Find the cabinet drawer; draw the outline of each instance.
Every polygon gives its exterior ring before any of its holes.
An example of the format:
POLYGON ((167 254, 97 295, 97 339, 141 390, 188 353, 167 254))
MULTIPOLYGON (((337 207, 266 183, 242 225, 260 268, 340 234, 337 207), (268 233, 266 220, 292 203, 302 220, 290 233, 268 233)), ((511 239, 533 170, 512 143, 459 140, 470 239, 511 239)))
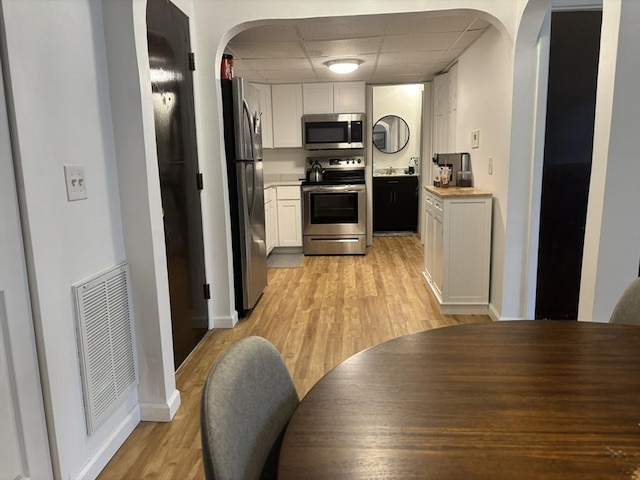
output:
POLYGON ((270 202, 276 200, 276 195, 275 188, 271 187, 270 187, 264 190, 264 200, 265 204, 270 202))
POLYGON ((443 205, 442 201, 438 199, 434 199, 433 204, 433 206, 434 212, 438 213, 441 215, 443 211, 443 205))
POLYGON ((277 200, 300 200, 301 196, 300 186, 277 186, 277 200))

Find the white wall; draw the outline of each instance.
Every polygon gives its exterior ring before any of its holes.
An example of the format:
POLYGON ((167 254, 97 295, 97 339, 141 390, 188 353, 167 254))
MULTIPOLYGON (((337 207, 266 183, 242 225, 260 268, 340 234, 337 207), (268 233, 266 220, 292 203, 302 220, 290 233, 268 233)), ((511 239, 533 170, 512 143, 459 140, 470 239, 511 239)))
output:
POLYGON ((409 138, 406 146, 396 153, 383 153, 375 147, 371 146, 373 161, 373 168, 377 170, 392 167, 399 169, 407 168, 411 157, 420 157, 422 122, 422 100, 423 84, 408 84, 406 85, 373 86, 373 108, 371 121, 374 125, 381 118, 388 115, 395 115, 405 120, 409 128, 409 138))
POLYGON ((593 321, 608 321, 617 300, 626 286, 637 276, 640 257, 640 152, 640 60, 637 49, 640 42, 638 23, 640 16, 640 2, 633 0, 608 0, 604 5, 596 103, 592 168, 586 225, 578 318, 593 321))
POLYGON ((510 45, 495 28, 491 28, 460 57, 458 64, 456 147, 454 151, 470 153, 475 187, 492 192, 493 198, 491 276, 490 302, 494 311, 501 312, 505 242, 507 193, 509 188, 510 142, 508 134, 511 122, 511 97, 513 70, 510 45), (480 141, 479 148, 471 148, 471 134, 473 130, 480 130, 480 141), (489 157, 493 157, 493 174, 488 173, 489 157))
POLYGON ((86 432, 75 330, 75 316, 70 285, 126 260, 123 238, 107 76, 101 5, 97 2, 68 0, 52 2, 2 0, 7 49, 7 80, 11 82, 7 94, 15 137, 14 153, 17 164, 18 185, 34 316, 54 470, 58 478, 76 478, 87 464, 119 433, 125 438, 137 422, 137 395, 133 392, 99 430, 89 437, 86 432), (88 200, 67 202, 63 169, 64 164, 81 164, 85 166, 88 200))

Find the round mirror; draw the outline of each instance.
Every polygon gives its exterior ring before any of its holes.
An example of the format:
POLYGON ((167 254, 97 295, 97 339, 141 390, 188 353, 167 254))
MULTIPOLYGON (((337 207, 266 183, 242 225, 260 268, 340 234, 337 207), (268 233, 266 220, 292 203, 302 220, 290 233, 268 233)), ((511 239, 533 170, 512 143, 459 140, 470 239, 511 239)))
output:
POLYGON ((409 128, 407 124, 401 117, 394 115, 388 115, 379 119, 375 124, 373 128, 373 136, 372 134, 373 143, 379 151, 390 154, 399 152, 407 145, 409 138, 409 128))

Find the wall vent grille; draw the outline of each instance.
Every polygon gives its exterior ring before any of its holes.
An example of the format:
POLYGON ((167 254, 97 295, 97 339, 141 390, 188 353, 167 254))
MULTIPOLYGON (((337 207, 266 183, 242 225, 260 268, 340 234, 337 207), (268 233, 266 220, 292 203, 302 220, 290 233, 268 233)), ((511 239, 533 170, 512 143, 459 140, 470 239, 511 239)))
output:
POLYGON ((84 399, 87 432, 90 436, 138 383, 132 319, 128 264, 124 263, 73 286, 77 309, 77 324, 79 357, 84 399))

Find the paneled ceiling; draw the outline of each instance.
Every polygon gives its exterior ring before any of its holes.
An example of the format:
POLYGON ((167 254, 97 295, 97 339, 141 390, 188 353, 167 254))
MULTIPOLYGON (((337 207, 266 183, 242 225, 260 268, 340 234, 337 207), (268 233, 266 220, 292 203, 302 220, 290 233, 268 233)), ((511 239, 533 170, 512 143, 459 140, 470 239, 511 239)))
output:
POLYGON ((404 14, 303 19, 294 21, 279 21, 246 30, 232 38, 224 52, 234 55, 234 76, 244 77, 253 81, 271 83, 292 83, 363 80, 370 84, 409 83, 428 81, 452 63, 491 26, 489 22, 472 16, 448 15, 437 16, 431 12, 404 14), (341 58, 355 58, 363 61, 359 69, 352 74, 338 75, 326 68, 325 62, 341 58))

